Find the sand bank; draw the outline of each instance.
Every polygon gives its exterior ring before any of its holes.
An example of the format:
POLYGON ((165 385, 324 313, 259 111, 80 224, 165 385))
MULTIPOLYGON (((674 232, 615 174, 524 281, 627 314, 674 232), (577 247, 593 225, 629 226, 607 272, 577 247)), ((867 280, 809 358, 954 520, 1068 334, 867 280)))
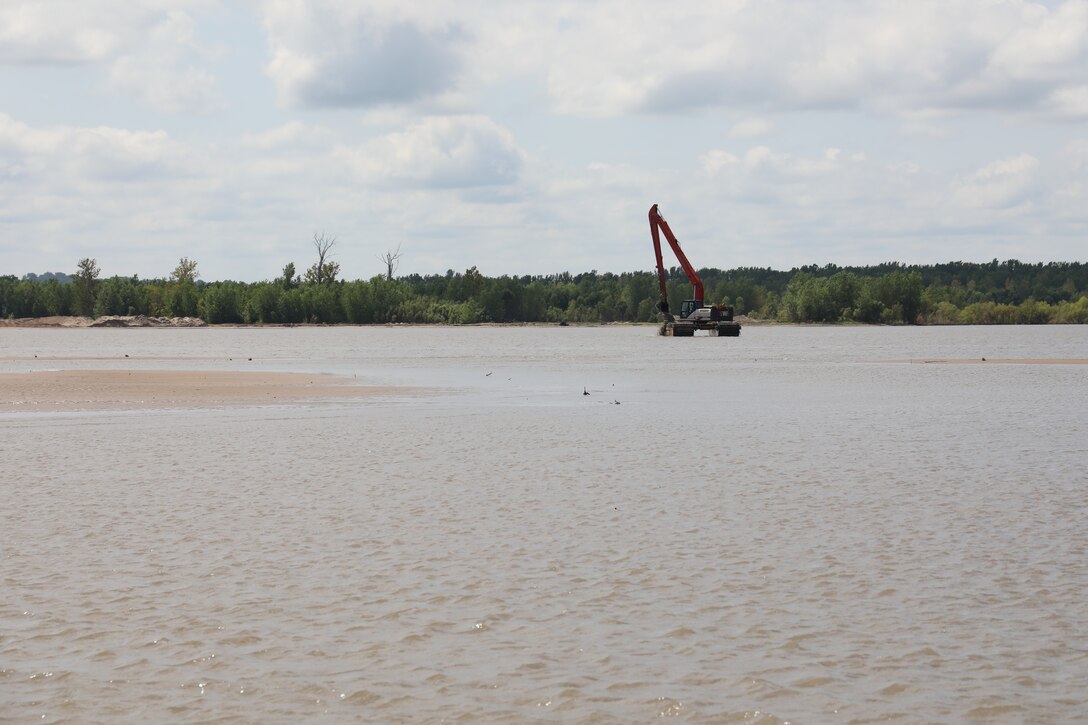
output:
POLYGON ((879 361, 886 363, 911 364, 969 365, 1005 364, 1026 365, 1081 365, 1088 364, 1088 359, 1079 358, 1011 358, 1007 359, 987 358, 959 359, 927 358, 919 358, 915 359, 879 361))
POLYGON ((0 319, 0 327, 52 328, 136 327, 158 327, 177 328, 208 327, 207 323, 199 318, 189 317, 173 318, 136 315, 134 316, 104 316, 95 318, 72 316, 55 316, 36 318, 0 319))
POLYGON ((143 370, 69 370, 20 373, 0 373, 0 412, 17 412, 200 408, 263 405, 280 405, 324 400, 357 398, 393 392, 392 388, 356 385, 349 378, 297 373, 148 371, 143 370))

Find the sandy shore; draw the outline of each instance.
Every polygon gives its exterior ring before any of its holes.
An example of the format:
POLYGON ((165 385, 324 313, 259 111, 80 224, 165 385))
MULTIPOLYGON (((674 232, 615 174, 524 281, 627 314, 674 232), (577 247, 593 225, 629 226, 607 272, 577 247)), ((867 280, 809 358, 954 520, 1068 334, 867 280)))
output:
POLYGON ((296 373, 148 371, 128 370, 69 370, 20 373, 0 373, 0 412, 18 412, 200 408, 258 405, 278 405, 336 399, 350 399, 392 392, 392 388, 357 386, 348 378, 296 373))
POLYGON ((919 358, 917 359, 877 361, 885 363, 910 364, 969 365, 1006 364, 1031 365, 1079 365, 1088 364, 1088 359, 1066 358, 1021 358, 999 359, 991 358, 961 359, 919 358))

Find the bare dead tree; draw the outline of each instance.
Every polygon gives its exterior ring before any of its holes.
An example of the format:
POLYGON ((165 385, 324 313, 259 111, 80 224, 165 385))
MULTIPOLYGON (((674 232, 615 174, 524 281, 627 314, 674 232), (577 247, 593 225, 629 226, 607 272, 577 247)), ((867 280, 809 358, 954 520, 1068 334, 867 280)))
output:
POLYGON ((318 284, 334 282, 339 270, 339 263, 325 261, 336 242, 336 237, 322 233, 315 233, 313 237, 313 244, 318 256, 317 263, 308 270, 306 276, 306 281, 318 284))
POLYGON ((318 256, 318 266, 323 265, 327 256, 331 249, 335 245, 336 239, 334 236, 329 236, 324 232, 319 233, 315 233, 313 237, 313 243, 318 256))
POLYGON ((395 251, 389 250, 383 255, 378 255, 378 259, 386 265, 387 269, 387 280, 392 280, 393 275, 399 266, 399 260, 401 256, 401 245, 398 245, 395 251))

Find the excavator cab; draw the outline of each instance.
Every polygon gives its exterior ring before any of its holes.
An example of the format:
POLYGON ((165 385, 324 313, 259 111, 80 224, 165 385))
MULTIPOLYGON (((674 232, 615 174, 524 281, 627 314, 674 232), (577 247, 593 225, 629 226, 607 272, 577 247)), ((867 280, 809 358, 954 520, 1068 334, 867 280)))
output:
POLYGON ((688 319, 695 311, 703 306, 702 301, 698 300, 684 300, 681 305, 680 315, 681 319, 688 319))

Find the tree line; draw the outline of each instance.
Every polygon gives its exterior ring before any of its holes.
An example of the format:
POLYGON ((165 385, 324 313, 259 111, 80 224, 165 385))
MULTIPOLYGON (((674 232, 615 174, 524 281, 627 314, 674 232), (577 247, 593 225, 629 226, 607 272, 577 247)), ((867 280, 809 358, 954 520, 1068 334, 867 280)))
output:
MULTIPOLYGON (((210 323, 265 324, 325 323, 330 324, 530 322, 659 322, 657 274, 646 271, 487 277, 473 267, 463 272, 393 277, 400 251, 379 257, 387 266, 386 274, 353 281, 340 280, 340 266, 327 258, 334 239, 314 235, 319 261, 300 276, 290 262, 278 278, 254 283, 198 280, 196 262, 183 257, 169 277, 154 279, 115 276, 103 278, 95 259, 80 259, 75 273, 0 277, 0 318, 29 318, 59 315, 142 315, 158 317, 199 317, 210 323)), ((769 268, 701 269, 707 303, 722 302, 751 318, 792 322, 849 322, 899 324, 1003 324, 1088 323, 1088 265, 1076 262, 1030 263, 994 260, 988 263, 953 262, 931 265, 905 265, 894 262, 865 267, 807 266, 781 272, 769 268)), ((692 292, 681 268, 669 269, 667 286, 672 310, 692 292)))

